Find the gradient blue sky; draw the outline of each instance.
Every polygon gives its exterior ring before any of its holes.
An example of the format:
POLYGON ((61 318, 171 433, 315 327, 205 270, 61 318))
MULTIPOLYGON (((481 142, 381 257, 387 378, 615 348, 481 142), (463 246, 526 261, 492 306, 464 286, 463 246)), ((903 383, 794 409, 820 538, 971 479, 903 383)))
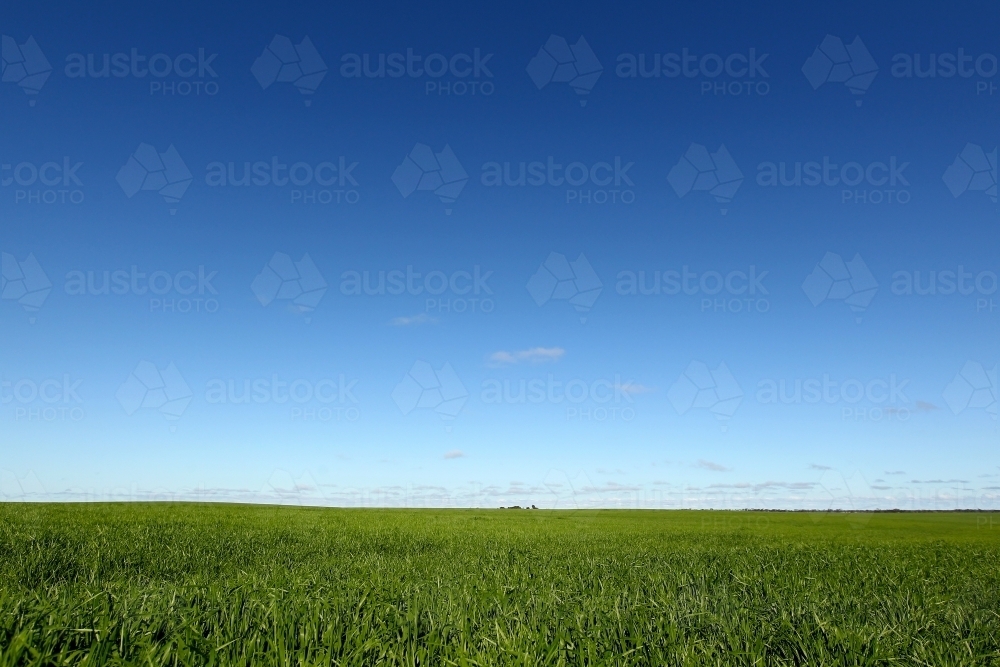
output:
POLYGON ((6 7, 0 30, 21 45, 32 35, 54 69, 37 95, 27 95, 14 83, 1 84, 0 164, 79 162, 81 204, 19 202, 63 186, 0 186, 0 249, 22 262, 32 252, 54 287, 37 313, 4 294, 0 370, 0 495, 28 499, 190 498, 336 504, 718 507, 996 507, 1000 498, 1000 447, 993 380, 993 408, 950 406, 945 393, 968 363, 994 370, 1000 358, 1000 293, 995 293, 1000 225, 996 203, 980 190, 953 196, 941 177, 969 142, 991 152, 997 147, 1000 76, 904 78, 891 73, 896 54, 966 53, 993 63, 1000 52, 996 3, 917 9, 906 3, 801 4, 763 9, 719 2, 652 7, 643 4, 365 5, 181 3, 154 9, 111 2, 100 11, 39 1, 6 7), (130 53, 212 53, 218 93, 182 96, 149 92, 152 78, 69 78, 64 71, 69 54, 130 53), (355 163, 357 204, 291 203, 293 186, 213 187, 205 182, 209 163, 272 161, 355 163), (765 53, 766 95, 703 95, 704 78, 623 78, 615 75, 619 54, 682 53, 765 53), (407 52, 488 54, 490 95, 427 94, 428 78, 344 78, 340 70, 343 55, 407 52), (485 163, 547 161, 628 164, 630 203, 567 203, 566 186, 490 187, 481 182, 485 163), (761 163, 824 161, 904 164, 906 203, 844 203, 842 186, 765 187, 757 181, 761 163), (65 289, 70 272, 131 270, 215 273, 212 312, 163 312, 145 295, 71 295, 65 289), (344 272, 407 270, 489 273, 489 311, 443 312, 420 295, 346 295, 341 288, 344 272), (683 270, 767 273, 755 312, 721 312, 703 306, 704 295, 623 295, 616 289, 619 273, 683 270), (242 382, 276 375, 284 382, 344 379, 355 399, 330 404, 216 404, 205 394, 213 380, 242 382), (310 256, 330 287, 313 313, 297 313, 278 300, 264 308, 249 286, 275 252, 310 256), (536 88, 525 68, 551 34, 587 41, 604 69, 584 105, 565 82, 536 88), (275 35, 310 38, 329 70, 314 95, 303 96, 288 82, 261 89, 250 67, 275 35), (155 191, 127 197, 114 177, 140 143, 176 148, 194 178, 180 202, 168 205, 155 191), (849 42, 860 36, 880 70, 859 105, 844 84, 827 82, 814 91, 800 69, 828 33, 849 42), (587 259, 604 288, 584 322, 565 300, 536 305, 525 285, 551 252, 587 259), (403 197, 390 177, 416 143, 451 148, 470 177, 456 202, 446 205, 429 191, 403 197), (720 205, 706 192, 675 193, 666 176, 692 143, 727 148, 745 178, 730 204, 720 205), (863 259, 880 288, 863 315, 834 300, 812 306, 801 285, 827 252, 863 259), (193 397, 177 421, 149 408, 128 415, 115 394, 141 360, 179 369, 193 397), (425 408, 403 414, 392 392, 416 361, 451 365, 469 397, 454 421, 425 408), (897 381, 903 392, 895 401, 767 404, 757 395, 761 383, 825 378, 841 384, 897 381), (484 386, 552 378, 552 382, 623 383, 632 389, 618 402, 495 404, 483 399, 484 386), (744 397, 731 419, 719 420, 707 409, 679 410, 669 392, 692 361, 729 368, 744 397), (896 272, 957 271, 960 265, 993 288, 967 295, 899 295, 891 288, 896 272), (68 376, 81 401, 20 400, 10 392, 68 376), (325 405, 329 419, 304 419, 325 405))

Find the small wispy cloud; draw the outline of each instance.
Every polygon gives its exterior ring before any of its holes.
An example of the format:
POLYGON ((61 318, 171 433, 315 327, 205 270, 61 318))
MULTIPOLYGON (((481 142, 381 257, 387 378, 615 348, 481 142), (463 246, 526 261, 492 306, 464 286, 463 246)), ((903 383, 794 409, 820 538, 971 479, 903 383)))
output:
POLYGON ((716 472, 725 472, 730 470, 730 468, 714 462, 702 459, 697 462, 697 467, 703 469, 716 472))
MULTIPOLYGON (((812 482, 790 482, 768 481, 767 482, 755 484, 747 483, 719 484, 712 484, 707 487, 709 489, 751 489, 755 492, 770 489, 810 490, 818 486, 812 482)), ((701 487, 690 486, 691 489, 697 489, 701 487)))
POLYGON ((650 387, 637 383, 629 381, 621 385, 620 390, 624 393, 630 395, 635 395, 654 392, 656 391, 656 387, 650 387))
POLYGON ((833 468, 829 466, 817 464, 812 464, 808 467, 811 469, 816 470, 826 471, 829 470, 833 470, 833 468))
POLYGON ((465 455, 463 451, 456 449, 448 451, 444 455, 444 459, 455 459, 464 457, 465 455))
POLYGON ((527 362, 530 363, 542 363, 558 361, 565 353, 565 349, 558 347, 547 348, 543 347, 536 347, 525 350, 515 351, 497 351, 488 356, 488 360, 491 365, 509 365, 527 362))
POLYGON ((602 486, 583 486, 582 491, 586 493, 603 493, 629 491, 638 491, 643 488, 639 486, 629 485, 623 485, 612 481, 608 481, 602 486))
POLYGON ((899 470, 895 470, 897 471, 885 471, 886 476, 887 475, 905 475, 905 471, 899 470))
POLYGON ((394 318, 390 321, 390 325, 399 327, 408 326, 417 326, 425 324, 435 324, 438 320, 425 313, 421 313, 413 316, 402 316, 394 318))
POLYGON ((918 400, 912 409, 907 407, 887 407, 883 409, 883 413, 890 416, 897 415, 902 415, 905 420, 912 413, 923 414, 933 412, 941 409, 935 404, 925 401, 918 400))

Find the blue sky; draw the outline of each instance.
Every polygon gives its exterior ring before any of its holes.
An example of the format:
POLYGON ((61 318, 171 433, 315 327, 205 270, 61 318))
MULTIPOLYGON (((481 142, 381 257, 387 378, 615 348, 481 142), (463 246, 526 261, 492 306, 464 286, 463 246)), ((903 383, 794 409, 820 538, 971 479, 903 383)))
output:
POLYGON ((1000 485, 996 376, 1000 314, 996 164, 1000 102, 995 4, 920 10, 901 5, 790 6, 764 11, 723 2, 657 9, 639 4, 470 7, 454 2, 418 12, 401 4, 333 8, 176 4, 168 11, 111 4, 99 14, 42 3, 6 11, 0 143, 0 249, 5 254, 0 357, 0 494, 9 499, 202 499, 352 505, 715 507, 997 507, 1000 485), (387 76, 349 76, 356 61, 375 72, 382 57, 387 76), (927 72, 933 57, 935 77, 906 76, 908 62, 927 72), (640 56, 644 71, 662 76, 624 76, 640 56))

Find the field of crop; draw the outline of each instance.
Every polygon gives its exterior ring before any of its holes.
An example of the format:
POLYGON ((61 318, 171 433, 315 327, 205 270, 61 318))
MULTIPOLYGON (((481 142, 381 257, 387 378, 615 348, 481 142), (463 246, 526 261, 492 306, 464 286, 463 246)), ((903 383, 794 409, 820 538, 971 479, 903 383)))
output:
POLYGON ((44 505, 0 504, 0 665, 713 665, 1000 665, 1000 514, 865 514, 861 515, 740 512, 318 509, 182 504, 44 505))

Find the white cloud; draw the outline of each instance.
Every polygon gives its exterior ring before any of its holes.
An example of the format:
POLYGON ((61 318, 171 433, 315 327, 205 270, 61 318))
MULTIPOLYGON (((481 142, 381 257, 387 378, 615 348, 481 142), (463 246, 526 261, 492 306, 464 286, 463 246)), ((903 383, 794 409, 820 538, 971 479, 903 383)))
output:
POLYGON ((706 460, 702 459, 697 462, 697 467, 715 472, 725 472, 730 470, 730 469, 720 464, 706 460))
POLYGON ((464 457, 465 455, 463 451, 456 449, 448 451, 444 455, 444 459, 455 459, 464 457))
POLYGON ((507 365, 525 362, 537 363, 552 362, 558 361, 565 353, 565 349, 558 347, 547 348, 541 347, 536 347, 525 350, 517 351, 505 351, 503 350, 495 352, 488 357, 489 362, 493 365, 507 365))
POLYGON ((585 493, 603 493, 629 491, 638 491, 642 490, 642 486, 628 485, 623 485, 616 482, 610 481, 601 486, 584 486, 581 490, 585 493))
POLYGON ((422 313, 412 316, 402 316, 394 318, 389 322, 393 326, 416 326, 426 324, 435 324, 438 320, 424 313, 422 313))
POLYGON ((621 386, 621 391, 626 394, 633 395, 655 392, 656 388, 643 385, 639 383, 628 381, 621 386))

